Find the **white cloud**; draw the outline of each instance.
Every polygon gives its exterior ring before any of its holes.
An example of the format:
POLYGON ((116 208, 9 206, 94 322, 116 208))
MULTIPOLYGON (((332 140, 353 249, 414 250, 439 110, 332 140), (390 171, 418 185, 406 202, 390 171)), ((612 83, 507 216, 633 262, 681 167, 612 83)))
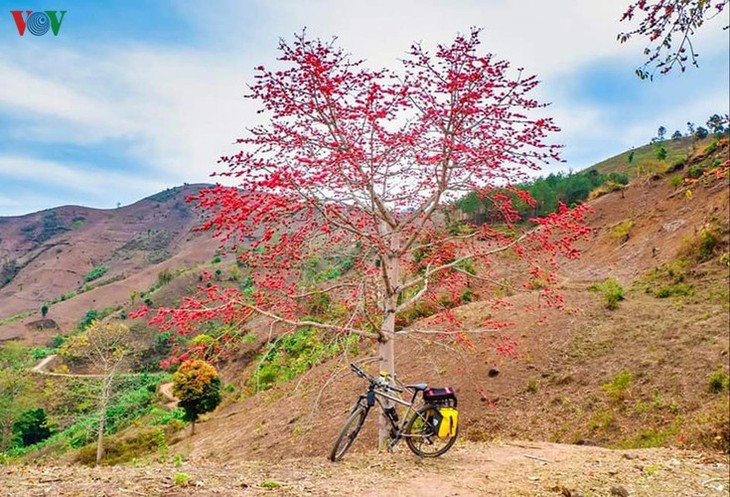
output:
MULTIPOLYGON (((171 183, 206 181, 218 157, 232 150, 231 142, 255 121, 254 105, 242 97, 256 64, 273 64, 278 36, 289 38, 306 25, 313 36, 339 35, 341 45, 373 66, 392 66, 415 40, 429 46, 448 41, 471 26, 484 26, 483 48, 546 81, 539 98, 561 102, 547 110, 566 131, 555 139, 561 142, 587 140, 617 131, 606 124, 606 110, 598 106, 574 105, 560 93, 560 85, 581 67, 604 59, 625 60, 627 73, 642 62, 643 41, 621 46, 616 40, 617 33, 629 27, 618 23, 626 2, 557 0, 489 1, 393 0, 348 1, 322 0, 237 2, 229 0, 210 5, 187 1, 173 4, 203 32, 204 46, 162 46, 119 40, 115 46, 98 45, 42 51, 27 44, 23 50, 0 52, 0 111, 18 122, 8 139, 104 147, 105 143, 128 143, 127 160, 147 168, 147 177, 164 177, 171 183)), ((61 164, 59 159, 46 162, 29 157, 0 157, 0 175, 11 162, 31 161, 35 171, 53 171, 64 184, 77 184, 93 193, 109 183, 109 173, 104 178, 77 171, 75 164, 61 164)), ((727 39, 714 22, 703 28, 697 47, 704 55, 727 50, 727 39)), ((127 179, 123 173, 116 173, 121 184, 133 189, 152 184, 143 177, 127 179)), ((678 113, 697 104, 687 101, 666 111, 678 113)), ((625 130, 640 129, 645 125, 628 123, 625 130)))
POLYGON ((44 184, 50 186, 55 190, 78 192, 90 195, 99 200, 104 200, 106 205, 118 199, 110 197, 115 195, 125 197, 131 192, 138 193, 151 189, 159 191, 171 185, 161 182, 155 181, 142 177, 133 177, 122 172, 106 170, 98 167, 91 169, 87 165, 69 164, 39 159, 33 157, 9 155, 0 155, 0 183, 21 182, 31 181, 37 184, 44 184))

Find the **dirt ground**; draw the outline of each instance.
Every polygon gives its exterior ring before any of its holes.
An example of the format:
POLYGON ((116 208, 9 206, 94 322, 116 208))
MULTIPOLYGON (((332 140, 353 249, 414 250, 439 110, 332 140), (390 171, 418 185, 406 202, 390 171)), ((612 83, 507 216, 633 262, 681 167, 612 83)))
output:
POLYGON ((728 496, 728 460, 695 452, 667 449, 611 450, 596 447, 527 442, 504 442, 492 443, 458 443, 449 453, 438 459, 419 459, 401 445, 391 455, 372 452, 348 454, 339 463, 331 463, 323 457, 292 459, 270 462, 211 463, 205 460, 189 460, 179 464, 151 464, 95 468, 76 466, 0 466, 0 497, 42 496, 243 496, 266 495, 297 496, 417 496, 430 497, 459 496, 594 496, 728 496))

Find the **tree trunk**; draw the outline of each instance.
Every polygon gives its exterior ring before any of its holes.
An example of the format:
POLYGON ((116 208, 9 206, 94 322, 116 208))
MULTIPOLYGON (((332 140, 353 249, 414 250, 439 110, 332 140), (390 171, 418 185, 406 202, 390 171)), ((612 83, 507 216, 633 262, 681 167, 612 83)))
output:
POLYGON ((99 426, 97 442, 96 461, 96 465, 100 464, 104 454, 104 447, 103 443, 106 421, 106 411, 111 394, 111 390, 113 378, 113 371, 103 378, 102 390, 100 398, 99 413, 99 426))
POLYGON ((2 437, 0 441, 0 451, 4 452, 7 450, 10 438, 11 432, 11 428, 12 424, 9 420, 5 420, 2 424, 2 437))
MULTIPOLYGON (((393 378, 395 374, 395 326, 396 310, 400 293, 400 237, 398 232, 390 232, 390 243, 391 253, 386 261, 386 294, 383 307, 383 320, 378 347, 380 371, 386 372, 393 378)), ((379 419, 379 431, 378 436, 379 448, 383 449, 390 431, 390 423, 383 413, 379 419)), ((387 400, 383 405, 387 408, 394 404, 387 400)))
MULTIPOLYGON (((395 314, 394 309, 387 309, 385 316, 382 331, 389 334, 384 336, 388 339, 384 341, 382 337, 378 345, 379 356, 379 365, 380 371, 387 371, 391 376, 394 375, 394 362, 395 358, 394 335, 395 314)), ((379 448, 385 448, 385 443, 390 431, 390 423, 382 412, 378 422, 379 431, 378 436, 379 448)), ((384 407, 389 407, 393 403, 389 401, 384 403, 384 407)))

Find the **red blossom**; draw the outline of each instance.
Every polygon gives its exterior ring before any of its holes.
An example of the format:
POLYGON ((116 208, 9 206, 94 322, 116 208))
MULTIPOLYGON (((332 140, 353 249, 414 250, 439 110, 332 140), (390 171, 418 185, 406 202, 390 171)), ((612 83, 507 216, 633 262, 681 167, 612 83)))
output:
MULTIPOLYGON (((538 80, 481 49, 478 29, 430 51, 416 44, 411 47, 399 71, 371 69, 332 43, 297 35, 292 43, 280 42, 277 68, 258 66, 249 96, 269 119, 237 140, 240 152, 220 158, 221 176, 236 179, 239 187, 213 186, 190 198, 206 216, 199 229, 212 232, 236 257, 248 283, 237 286, 219 283, 209 271, 202 274, 196 297, 185 297, 178 307, 158 309, 152 320, 161 330, 187 338, 214 322, 228 326, 211 348, 177 347, 173 354, 186 356, 204 353, 222 354, 233 345, 253 315, 294 327, 312 312, 312 294, 328 293, 339 310, 307 326, 321 326, 332 332, 357 333, 383 341, 408 329, 388 328, 388 317, 394 314, 403 327, 411 323, 402 316, 420 305, 445 332, 443 336, 472 347, 474 343, 452 307, 463 303, 462 297, 478 288, 487 299, 499 288, 500 255, 510 251, 525 268, 520 276, 538 278, 546 289, 538 293, 542 305, 562 308, 566 304, 554 290, 554 271, 562 257, 577 257, 575 243, 590 234, 583 224, 586 208, 562 208, 544 219, 523 220, 513 202, 535 205, 528 193, 509 186, 529 178, 527 172, 559 159, 559 147, 548 140, 559 128, 544 113, 545 106, 531 97, 538 80), (454 212, 453 201, 473 191, 493 202, 497 216, 482 227, 448 222, 446 213, 454 212)), ((495 348, 502 355, 516 356, 516 341, 503 337, 495 348)), ((510 305, 506 300, 490 299, 494 308, 510 305)), ((488 328, 501 331, 506 324, 489 321, 488 328)))

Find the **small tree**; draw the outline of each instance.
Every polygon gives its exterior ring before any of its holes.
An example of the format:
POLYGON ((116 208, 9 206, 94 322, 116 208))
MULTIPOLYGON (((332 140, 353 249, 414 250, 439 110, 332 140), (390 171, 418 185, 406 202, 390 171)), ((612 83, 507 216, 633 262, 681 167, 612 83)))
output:
POLYGON ((696 130, 694 134, 695 139, 700 140, 705 139, 708 135, 709 133, 707 129, 701 126, 696 129, 696 130))
POLYGON ((173 393, 179 400, 179 406, 185 411, 185 419, 192 424, 192 433, 194 433, 195 423, 201 414, 214 410, 221 401, 221 381, 217 371, 212 365, 202 360, 196 359, 183 362, 173 377, 173 393))
POLYGON ((40 408, 36 408, 25 412, 13 425, 13 432, 21 439, 23 446, 29 446, 40 442, 50 437, 51 431, 49 427, 46 413, 44 409, 40 408))
POLYGON ((658 128, 657 137, 659 141, 664 141, 666 138, 666 133, 667 131, 665 127, 663 126, 661 126, 658 128))
POLYGON ((36 401, 36 390, 29 374, 26 369, 28 365, 28 357, 23 347, 17 342, 9 342, 0 346, 0 451, 5 451, 10 445, 13 435, 13 426, 25 412, 33 407, 36 401))
POLYGON ((682 136, 683 136, 681 132, 679 130, 675 130, 671 137, 672 140, 675 141, 681 140, 682 136))
POLYGON ((706 124, 710 132, 718 136, 722 135, 726 131, 729 120, 728 114, 722 116, 718 114, 713 114, 708 120, 706 124))
POLYGON ((106 411, 113 393, 115 378, 125 360, 131 352, 130 331, 125 325, 117 322, 108 322, 94 321, 80 334, 69 338, 60 349, 61 356, 67 359, 85 359, 101 372, 102 378, 102 383, 98 401, 98 412, 99 422, 97 442, 96 464, 100 463, 104 453, 103 439, 106 427, 106 411))
POLYGON ((46 304, 44 304, 41 306, 41 310, 42 318, 45 318, 47 315, 49 308, 50 307, 46 304))
POLYGON ((657 149, 656 154, 657 159, 664 161, 667 157, 667 152, 666 148, 662 145, 657 149))

